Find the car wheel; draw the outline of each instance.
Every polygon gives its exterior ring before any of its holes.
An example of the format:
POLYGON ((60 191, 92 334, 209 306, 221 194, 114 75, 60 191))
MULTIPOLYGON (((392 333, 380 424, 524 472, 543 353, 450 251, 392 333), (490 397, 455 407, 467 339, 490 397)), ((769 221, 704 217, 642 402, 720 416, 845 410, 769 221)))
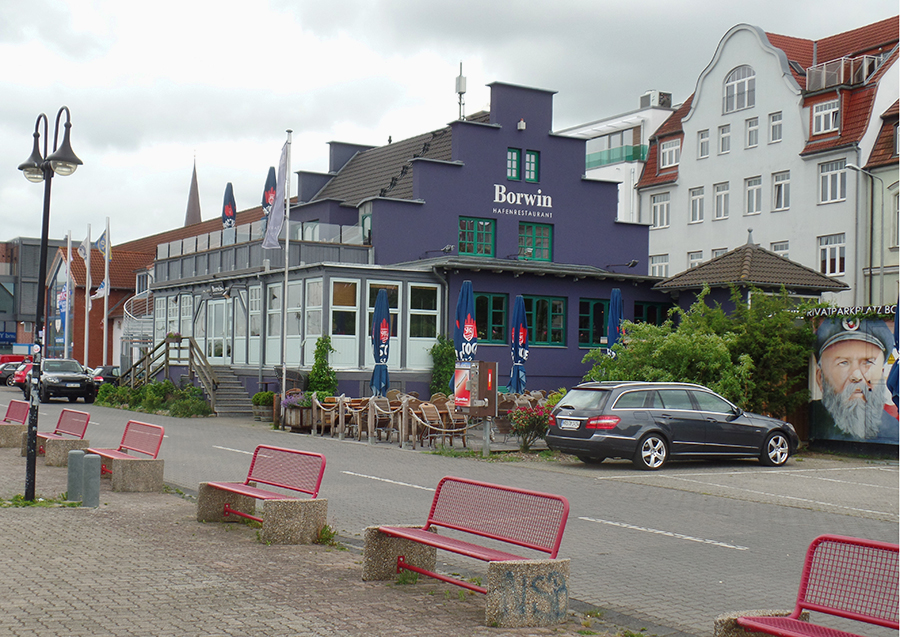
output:
POLYGON ((577 455, 578 459, 582 462, 586 464, 599 464, 603 462, 606 458, 605 456, 595 456, 577 455))
POLYGON ((640 442, 633 458, 633 464, 638 468, 644 470, 656 470, 662 467, 666 462, 668 455, 668 451, 667 444, 664 438, 657 434, 647 434, 640 442))
POLYGON ((94 402, 95 399, 95 395, 91 394, 84 396, 84 401, 86 404, 90 404, 94 402))
POLYGON ((786 463, 790 454, 790 446, 788 441, 783 433, 777 431, 772 433, 767 437, 760 456, 760 460, 764 465, 771 466, 780 466, 786 463))
POLYGON ((10 387, 14 387, 15 386, 15 382, 14 378, 11 376, 9 377, 8 377, 6 381, 6 385, 10 387))
POLYGON ((71 403, 77 402, 77 396, 69 396, 67 400, 71 403))
POLYGON ((49 391, 42 387, 39 390, 39 397, 41 403, 49 403, 50 397, 49 391))

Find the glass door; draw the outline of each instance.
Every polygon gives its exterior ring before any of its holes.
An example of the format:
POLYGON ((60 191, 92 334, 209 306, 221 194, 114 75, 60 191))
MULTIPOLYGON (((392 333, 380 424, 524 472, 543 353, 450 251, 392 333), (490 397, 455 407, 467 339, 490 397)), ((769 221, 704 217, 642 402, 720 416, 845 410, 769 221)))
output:
POLYGON ((230 300, 221 299, 208 301, 207 309, 206 356, 212 365, 231 364, 231 327, 230 300))

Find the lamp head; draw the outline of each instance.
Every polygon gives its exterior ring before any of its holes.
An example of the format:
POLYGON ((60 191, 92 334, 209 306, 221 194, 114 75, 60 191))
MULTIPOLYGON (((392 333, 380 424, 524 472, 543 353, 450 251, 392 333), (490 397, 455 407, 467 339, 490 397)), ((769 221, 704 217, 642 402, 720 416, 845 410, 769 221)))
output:
POLYGON ((84 164, 74 153, 70 144, 70 135, 71 123, 67 120, 64 125, 64 136, 62 144, 56 151, 47 158, 51 166, 55 173, 61 176, 68 176, 75 172, 78 166, 84 164))
POLYGON ((34 145, 32 153, 27 160, 18 166, 18 169, 23 171, 26 178, 30 181, 37 183, 43 181, 44 177, 42 166, 43 162, 43 158, 40 152, 39 143, 40 133, 36 130, 34 134, 34 145))

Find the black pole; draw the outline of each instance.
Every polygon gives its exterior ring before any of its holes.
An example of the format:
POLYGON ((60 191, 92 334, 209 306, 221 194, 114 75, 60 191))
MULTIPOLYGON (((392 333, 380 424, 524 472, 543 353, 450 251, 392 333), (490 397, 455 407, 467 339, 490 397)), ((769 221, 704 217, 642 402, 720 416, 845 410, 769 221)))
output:
POLYGON ((27 434, 25 501, 35 501, 35 482, 37 447, 38 413, 39 392, 37 390, 42 368, 43 344, 42 334, 44 321, 44 306, 47 263, 51 187, 53 172, 49 160, 42 163, 45 184, 44 194, 42 228, 40 250, 39 274, 35 323, 32 375, 30 390, 30 404, 27 434))

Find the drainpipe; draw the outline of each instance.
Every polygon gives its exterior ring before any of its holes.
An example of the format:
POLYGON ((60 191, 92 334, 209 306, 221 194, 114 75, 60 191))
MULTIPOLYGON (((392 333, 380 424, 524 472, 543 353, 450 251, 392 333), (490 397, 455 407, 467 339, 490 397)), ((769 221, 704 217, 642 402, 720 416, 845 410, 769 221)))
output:
POLYGON ((444 304, 443 304, 445 316, 445 332, 450 338, 449 331, 449 319, 450 315, 449 308, 449 285, 447 280, 440 274, 438 272, 437 266, 432 266, 432 272, 434 275, 442 284, 444 292, 444 304))

